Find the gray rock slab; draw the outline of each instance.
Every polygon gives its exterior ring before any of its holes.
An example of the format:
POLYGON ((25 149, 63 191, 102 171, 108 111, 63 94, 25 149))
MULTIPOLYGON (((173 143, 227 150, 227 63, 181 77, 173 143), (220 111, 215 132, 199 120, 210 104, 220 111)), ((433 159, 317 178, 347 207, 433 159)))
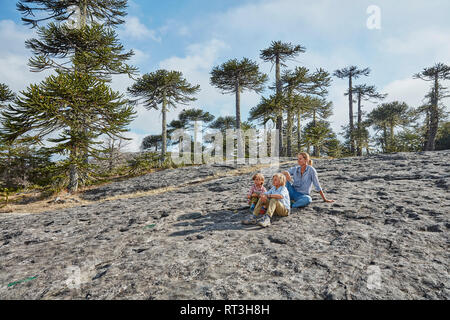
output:
MULTIPOLYGON (((37 214, 0 214, 0 299, 314 299, 450 299, 449 262, 449 215, 450 201, 448 190, 450 151, 420 153, 404 153, 332 160, 317 160, 315 164, 321 184, 328 198, 337 200, 334 204, 324 203, 317 192, 312 193, 313 203, 306 208, 293 210, 289 217, 273 219, 271 227, 265 229, 240 223, 249 214, 245 195, 251 184, 252 173, 235 176, 225 176, 189 185, 190 181, 234 167, 207 166, 191 167, 159 172, 102 187, 85 194, 86 199, 101 199, 138 190, 150 190, 168 186, 185 185, 179 189, 137 198, 119 199, 37 214)), ((273 174, 293 166, 295 162, 259 170, 265 175, 267 188, 273 174)))

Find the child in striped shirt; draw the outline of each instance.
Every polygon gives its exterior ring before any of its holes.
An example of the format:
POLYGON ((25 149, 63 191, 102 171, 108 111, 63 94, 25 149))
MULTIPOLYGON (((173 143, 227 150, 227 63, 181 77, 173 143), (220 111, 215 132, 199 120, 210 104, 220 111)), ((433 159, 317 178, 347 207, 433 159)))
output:
POLYGON ((252 213, 259 199, 260 195, 266 192, 268 192, 267 191, 263 184, 264 184, 264 176, 260 173, 258 173, 254 175, 252 179, 254 182, 247 195, 250 207, 250 210, 252 213))

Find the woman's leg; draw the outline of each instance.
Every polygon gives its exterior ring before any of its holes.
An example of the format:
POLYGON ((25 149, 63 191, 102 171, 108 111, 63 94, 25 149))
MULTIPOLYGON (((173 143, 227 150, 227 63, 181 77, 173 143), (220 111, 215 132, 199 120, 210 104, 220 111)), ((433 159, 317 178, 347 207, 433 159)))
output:
POLYGON ((296 191, 290 182, 287 181, 286 183, 286 187, 289 193, 290 199, 295 202, 300 198, 301 198, 303 194, 296 191))
POLYGON ((292 206, 292 208, 297 208, 304 207, 308 205, 312 202, 312 198, 308 195, 301 194, 301 196, 296 199, 295 198, 295 202, 292 206))

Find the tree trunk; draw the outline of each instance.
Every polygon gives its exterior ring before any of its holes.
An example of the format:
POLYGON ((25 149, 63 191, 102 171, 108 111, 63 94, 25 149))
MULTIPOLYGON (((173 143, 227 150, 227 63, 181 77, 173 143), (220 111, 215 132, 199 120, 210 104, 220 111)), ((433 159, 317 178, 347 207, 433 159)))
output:
POLYGON ((426 143, 426 151, 435 151, 435 142, 437 134, 439 122, 439 112, 438 108, 439 98, 439 90, 438 73, 436 73, 434 83, 433 95, 431 103, 430 118, 430 125, 428 131, 428 135, 426 143))
POLYGON ((395 151, 394 146, 394 126, 391 122, 390 127, 390 137, 389 150, 390 152, 394 152, 395 151))
POLYGON ((388 145, 387 128, 385 124, 383 127, 383 138, 384 142, 383 140, 384 148, 384 153, 387 153, 388 151, 388 145))
POLYGON ((79 172, 76 162, 77 158, 77 152, 76 148, 72 150, 71 151, 70 157, 71 163, 69 166, 69 181, 68 190, 70 193, 77 192, 78 188, 79 172))
POLYGON ((358 133, 357 140, 358 141, 357 148, 357 156, 362 156, 362 134, 361 130, 362 120, 361 99, 361 95, 359 92, 358 97, 358 118, 357 129, 358 133))
MULTIPOLYGON (((279 130, 279 155, 283 157, 283 135, 282 131, 283 121, 283 114, 282 110, 281 105, 278 105, 278 112, 276 122, 276 129, 279 130)), ((278 100, 281 98, 282 92, 281 74, 280 65, 280 59, 278 55, 276 58, 276 95, 278 100)), ((280 103, 280 101, 277 102, 280 103)))
POLYGON ((241 129, 241 125, 240 108, 240 87, 238 82, 237 81, 235 85, 236 97, 236 129, 241 129))
MULTIPOLYGON (((318 157, 319 155, 319 147, 317 146, 317 140, 315 140, 316 142, 314 145, 313 143, 313 156, 318 157)), ((313 110, 313 118, 312 122, 313 124, 313 128, 316 128, 316 112, 317 111, 313 110)))
POLYGON ((298 148, 297 153, 300 153, 301 151, 301 113, 299 109, 297 112, 297 150, 298 148))
POLYGON ((166 117, 167 107, 167 103, 165 94, 163 94, 162 111, 162 142, 161 161, 164 162, 165 160, 167 148, 167 123, 166 117))
POLYGON ((287 155, 288 157, 292 157, 292 134, 293 120, 292 105, 290 102, 288 107, 287 114, 287 127, 286 131, 287 139, 287 155))
POLYGON ((353 95, 352 80, 352 76, 350 73, 349 78, 349 136, 350 142, 351 154, 354 155, 355 153, 355 147, 353 134, 354 129, 353 116, 353 95))

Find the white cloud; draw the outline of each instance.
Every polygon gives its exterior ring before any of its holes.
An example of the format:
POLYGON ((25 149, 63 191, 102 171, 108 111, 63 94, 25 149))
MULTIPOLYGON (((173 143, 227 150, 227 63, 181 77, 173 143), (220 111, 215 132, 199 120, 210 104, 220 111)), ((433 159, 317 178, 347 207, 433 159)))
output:
POLYGON ((157 31, 147 28, 147 26, 140 21, 138 17, 130 16, 126 19, 125 23, 119 32, 120 32, 121 38, 125 38, 141 40, 151 39, 158 42, 161 42, 161 37, 157 36, 157 31))
POLYGON ((222 52, 229 49, 228 45, 224 42, 216 39, 213 39, 207 42, 189 45, 186 49, 187 53, 185 57, 180 57, 174 56, 164 60, 159 63, 159 67, 164 69, 171 70, 181 71, 188 82, 194 85, 200 85, 201 90, 196 97, 199 99, 191 104, 197 108, 202 108, 211 111, 212 108, 216 108, 215 113, 223 107, 229 100, 233 101, 232 97, 222 95, 219 90, 211 86, 209 82, 210 72, 214 65, 217 64, 222 52))
POLYGON ((450 43, 449 38, 450 30, 443 30, 427 28, 419 30, 415 29, 409 34, 401 36, 393 36, 385 38, 380 44, 379 49, 391 54, 393 54, 410 59, 418 57, 426 57, 431 63, 436 62, 447 62, 450 56, 450 43))
POLYGON ((411 78, 396 80, 386 85, 383 90, 389 94, 386 101, 394 101, 405 102, 411 107, 417 108, 425 103, 424 99, 425 95, 429 92, 430 88, 430 83, 422 80, 411 78))
POLYGON ((7 84, 15 93, 25 89, 30 83, 38 83, 51 73, 50 71, 46 71, 37 73, 30 72, 28 61, 31 55, 31 52, 25 48, 25 41, 36 36, 33 31, 26 27, 15 24, 12 20, 0 20, 0 43, 8 45, 0 46, 0 82, 7 84))

